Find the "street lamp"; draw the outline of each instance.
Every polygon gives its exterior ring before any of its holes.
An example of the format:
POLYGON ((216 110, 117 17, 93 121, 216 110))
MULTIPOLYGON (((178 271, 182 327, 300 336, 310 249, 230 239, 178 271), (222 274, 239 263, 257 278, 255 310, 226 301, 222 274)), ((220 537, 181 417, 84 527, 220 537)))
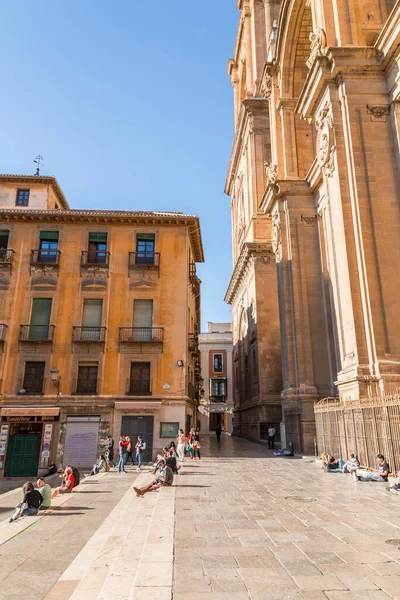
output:
POLYGON ((57 398, 60 394, 60 389, 61 377, 57 368, 53 368, 51 369, 50 370, 50 380, 52 381, 55 386, 57 390, 57 398))

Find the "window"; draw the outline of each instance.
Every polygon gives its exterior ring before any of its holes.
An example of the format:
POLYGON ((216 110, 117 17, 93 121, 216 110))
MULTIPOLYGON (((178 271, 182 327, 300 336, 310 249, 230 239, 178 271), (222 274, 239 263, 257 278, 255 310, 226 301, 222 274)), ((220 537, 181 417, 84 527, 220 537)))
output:
POLYGON ((9 240, 9 231, 7 230, 1 230, 0 233, 0 262, 9 262, 11 257, 10 258, 10 253, 12 257, 12 252, 7 252, 9 240))
POLYGON ((49 328, 52 304, 52 298, 34 298, 32 302, 32 306, 29 333, 29 340, 49 340, 49 328))
POLYGON ((102 307, 103 305, 103 299, 85 299, 83 307, 81 340, 96 341, 101 340, 102 307))
POLYGON ((226 379, 210 379, 210 397, 220 402, 224 402, 226 395, 227 383, 226 379))
POLYGON ((253 376, 253 380, 255 383, 258 379, 258 373, 257 358, 257 354, 256 347, 254 346, 252 346, 252 366, 253 376))
POLYGON ((1 230, 0 233, 0 251, 8 248, 9 235, 9 231, 7 230, 1 230))
POLYGON ((88 264, 107 264, 107 233, 89 233, 88 258, 88 264))
POLYGON ((134 300, 133 330, 135 341, 150 341, 152 337, 153 303, 153 300, 134 300))
POLYGON ((155 234, 138 234, 136 237, 136 264, 140 265, 153 265, 155 257, 154 253, 155 245, 155 234))
POLYGON ((93 363, 91 364, 79 365, 78 370, 78 376, 76 390, 76 394, 97 394, 98 368, 98 363, 93 363))
POLYGON ((222 354, 214 354, 213 357, 213 371, 216 373, 222 373, 223 369, 223 361, 222 354))
POLYGON ((35 394, 42 394, 43 392, 44 375, 45 367, 45 362, 26 362, 23 383, 22 388, 26 393, 35 394))
POLYGON ((28 206, 29 202, 30 189, 18 189, 17 192, 16 206, 28 206))
POLYGON ((40 231, 40 247, 38 255, 38 262, 49 263, 57 263, 58 240, 59 236, 59 231, 40 231))
POLYGON ((135 394, 139 395, 144 394, 150 394, 150 362, 132 362, 131 365, 130 382, 129 391, 131 394, 135 394))

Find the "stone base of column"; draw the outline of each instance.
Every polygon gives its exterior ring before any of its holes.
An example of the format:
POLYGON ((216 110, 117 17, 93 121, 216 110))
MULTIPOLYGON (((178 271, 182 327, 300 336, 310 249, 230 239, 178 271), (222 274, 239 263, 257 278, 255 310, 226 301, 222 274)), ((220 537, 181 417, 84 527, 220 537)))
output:
POLYGON ((320 398, 315 394, 311 395, 295 395, 283 398, 283 418, 285 431, 286 447, 290 441, 293 443, 296 452, 313 456, 315 449, 316 429, 314 411, 314 405, 320 398))

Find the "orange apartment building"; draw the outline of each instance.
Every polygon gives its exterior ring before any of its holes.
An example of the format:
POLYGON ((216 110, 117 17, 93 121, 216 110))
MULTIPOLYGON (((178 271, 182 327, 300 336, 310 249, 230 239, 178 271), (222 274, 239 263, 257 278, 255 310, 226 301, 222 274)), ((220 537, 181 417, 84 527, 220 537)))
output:
POLYGON ((198 382, 200 375, 199 355, 194 351, 200 320, 200 281, 196 274, 196 263, 205 261, 198 217, 175 212, 71 210, 55 177, 37 176, 0 175, 0 476, 31 476, 46 468, 52 458, 59 465, 70 463, 78 467, 90 467, 104 447, 106 436, 111 433, 116 441, 121 434, 143 435, 147 442, 146 460, 152 460, 156 451, 177 434, 178 428, 188 429, 195 424, 198 382))

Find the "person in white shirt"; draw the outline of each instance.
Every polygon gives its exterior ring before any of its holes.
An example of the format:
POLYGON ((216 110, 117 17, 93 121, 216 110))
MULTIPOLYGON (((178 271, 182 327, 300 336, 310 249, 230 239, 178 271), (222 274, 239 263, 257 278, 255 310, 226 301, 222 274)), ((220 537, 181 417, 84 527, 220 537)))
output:
POLYGON ((180 429, 178 435, 177 439, 178 443, 177 450, 178 458, 180 462, 183 462, 184 460, 185 443, 186 439, 185 435, 182 429, 180 429))
POLYGON ((271 425, 269 425, 268 430, 268 449, 274 449, 274 442, 275 432, 276 434, 274 427, 271 425))

